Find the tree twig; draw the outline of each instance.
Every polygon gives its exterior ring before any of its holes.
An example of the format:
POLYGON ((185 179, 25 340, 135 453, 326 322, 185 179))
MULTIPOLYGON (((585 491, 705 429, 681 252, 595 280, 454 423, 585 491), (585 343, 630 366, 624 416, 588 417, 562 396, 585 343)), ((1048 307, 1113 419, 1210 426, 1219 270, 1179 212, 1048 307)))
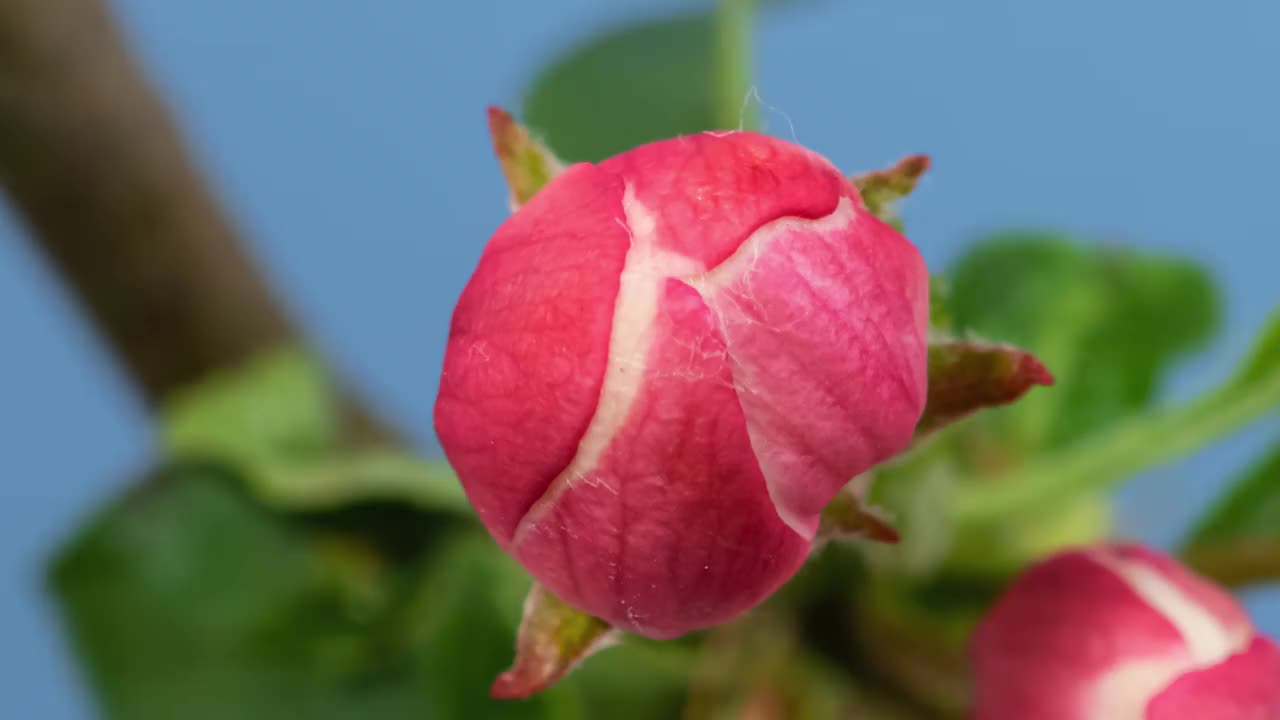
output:
MULTIPOLYGON (((170 116, 130 56, 103 0, 6 0, 0 4, 0 179, 36 244, 66 282, 152 406, 215 370, 237 365, 252 355, 297 340, 288 320, 242 248, 230 221, 201 179, 170 116)), ((379 425, 353 403, 350 416, 362 435, 386 435, 379 425)))

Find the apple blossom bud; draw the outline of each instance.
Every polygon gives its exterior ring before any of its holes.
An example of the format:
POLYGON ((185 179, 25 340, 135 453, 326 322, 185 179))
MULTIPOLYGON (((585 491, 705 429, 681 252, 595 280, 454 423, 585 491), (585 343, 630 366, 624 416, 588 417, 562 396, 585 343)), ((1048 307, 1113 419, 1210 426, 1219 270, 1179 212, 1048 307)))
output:
POLYGON ((626 631, 665 638, 729 620, 762 600, 799 569, 811 546, 822 509, 851 478, 906 447, 925 403, 928 276, 918 252, 905 238, 866 210, 855 187, 823 157, 796 145, 749 132, 716 132, 651 143, 602 162, 567 167, 493 234, 455 310, 434 417, 439 438, 473 506, 493 537, 557 597, 626 631))
POLYGON ((975 670, 976 720, 1280 720, 1280 648, 1256 632, 1245 613, 1228 593, 1164 555, 1138 546, 1118 544, 1064 552, 1040 562, 1015 581, 978 627, 971 646, 975 670))

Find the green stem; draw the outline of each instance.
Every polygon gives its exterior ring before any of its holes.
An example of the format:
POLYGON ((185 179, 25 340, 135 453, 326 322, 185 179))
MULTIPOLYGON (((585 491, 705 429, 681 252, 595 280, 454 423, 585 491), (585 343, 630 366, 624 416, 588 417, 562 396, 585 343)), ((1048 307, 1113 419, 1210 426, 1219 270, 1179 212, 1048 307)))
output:
POLYGON ((754 11, 754 0, 720 0, 715 11, 715 40, 716 46, 714 88, 714 107, 715 123, 718 129, 754 129, 757 125, 757 108, 746 101, 752 76, 751 64, 754 11))
POLYGON ((970 527, 993 524, 1011 516, 1023 516, 1049 510, 1076 496, 1106 489, 1147 468, 1182 457, 1280 406, 1280 371, 1263 381, 1246 387, 1230 386, 1213 390, 1186 405, 1147 412, 1122 422, 1092 440, 1051 455, 997 478, 970 478, 960 483, 951 504, 955 524, 970 527))

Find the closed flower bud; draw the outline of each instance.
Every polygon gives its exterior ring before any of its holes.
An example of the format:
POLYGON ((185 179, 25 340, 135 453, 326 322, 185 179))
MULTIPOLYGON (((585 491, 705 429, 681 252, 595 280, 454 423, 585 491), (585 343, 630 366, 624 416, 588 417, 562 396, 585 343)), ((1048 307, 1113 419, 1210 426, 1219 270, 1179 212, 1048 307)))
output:
POLYGON ((645 145, 596 165, 569 166, 493 234, 455 310, 435 415, 438 436, 473 506, 495 540, 563 601, 627 631, 665 638, 729 620, 762 600, 793 574, 807 557, 823 506, 853 477, 906 447, 925 403, 928 276, 917 250, 896 231, 866 211, 856 189, 825 158, 796 145, 749 132, 702 133, 645 145))
POLYGON ((1131 545, 1113 545, 1060 553, 1031 568, 1007 590, 978 628, 973 641, 977 720, 1280 720, 1280 652, 1274 642, 1257 633, 1242 609, 1228 593, 1158 552, 1131 545))

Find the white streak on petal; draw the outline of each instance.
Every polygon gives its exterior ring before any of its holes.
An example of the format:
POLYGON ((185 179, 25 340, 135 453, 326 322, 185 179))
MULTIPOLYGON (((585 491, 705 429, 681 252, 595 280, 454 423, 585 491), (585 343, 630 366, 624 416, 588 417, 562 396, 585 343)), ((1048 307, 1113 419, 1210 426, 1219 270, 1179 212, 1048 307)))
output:
POLYGON ((1175 627, 1183 642, 1176 652, 1127 659, 1119 663, 1098 679, 1090 705, 1092 712, 1088 717, 1111 718, 1118 720, 1143 720, 1148 702, 1183 674, 1214 666, 1247 648, 1253 633, 1248 626, 1228 626, 1148 563, 1123 557, 1108 550, 1100 549, 1090 553, 1090 558, 1112 572, 1154 611, 1175 627))
POLYGON ((617 490, 594 472, 613 439, 628 419, 636 398, 643 388, 649 353, 654 341, 654 323, 663 286, 668 278, 691 275, 703 271, 705 266, 695 260, 659 247, 655 236, 656 222, 651 211, 636 198, 633 187, 627 184, 623 199, 624 219, 617 220, 630 234, 630 246, 621 275, 611 330, 608 359, 598 405, 572 461, 554 480, 521 520, 513 538, 513 546, 519 546, 525 534, 549 512, 564 491, 581 482, 591 485, 603 485, 616 494, 617 490))
MULTIPOLYGON (((858 218, 853 201, 842 195, 832 213, 816 219, 784 217, 763 225, 753 232, 734 253, 709 271, 696 276, 685 278, 686 282, 697 291, 719 319, 723 329, 726 306, 752 301, 751 280, 756 263, 776 237, 795 232, 826 234, 842 232, 858 218), (729 294, 721 291, 732 286, 736 292, 729 294)), ((812 539, 817 525, 781 502, 778 488, 782 480, 782 470, 774 460, 774 454, 769 452, 772 442, 755 418, 748 414, 746 418, 748 436, 765 481, 770 498, 781 520, 803 538, 812 539)), ((838 298, 851 292, 849 288, 830 282, 822 272, 805 273, 805 268, 797 268, 798 272, 806 274, 812 286, 822 289, 829 297, 838 298)), ((738 393, 753 392, 740 378, 735 377, 738 393)), ((731 334, 725 329, 724 334, 732 355, 731 334)))

